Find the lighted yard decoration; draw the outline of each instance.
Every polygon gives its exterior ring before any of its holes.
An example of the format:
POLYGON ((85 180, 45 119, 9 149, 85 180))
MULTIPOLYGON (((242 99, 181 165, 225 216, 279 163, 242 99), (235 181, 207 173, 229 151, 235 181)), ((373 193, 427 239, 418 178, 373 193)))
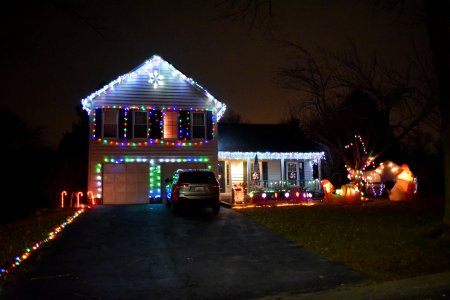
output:
POLYGON ((5 265, 4 266, 0 265, 0 279, 5 278, 8 274, 12 272, 13 269, 23 264, 25 260, 27 260, 32 254, 38 250, 47 243, 52 240, 56 238, 58 234, 60 234, 63 229, 82 213, 86 210, 82 208, 78 210, 72 215, 68 217, 63 223, 56 227, 52 229, 52 231, 48 233, 47 237, 42 240, 37 242, 29 247, 25 247, 23 254, 17 256, 10 262, 5 265))
POLYGON ((67 192, 66 191, 62 191, 61 194, 61 208, 64 208, 64 197, 67 196, 67 192))
POLYGON ((388 162, 383 163, 375 170, 380 173, 380 175, 383 182, 394 181, 395 183, 392 188, 386 188, 389 195, 389 199, 392 201, 405 201, 412 200, 417 192, 417 180, 409 168, 408 164, 404 164, 400 166, 392 162, 388 161, 388 162))
POLYGON ((257 205, 267 205, 283 203, 287 204, 302 203, 310 202, 314 198, 312 193, 297 187, 292 187, 288 189, 264 189, 250 192, 249 195, 251 199, 251 203, 257 205))
POLYGON ((342 185, 340 189, 335 190, 334 185, 327 179, 323 179, 321 183, 324 190, 324 200, 326 203, 333 204, 359 203, 362 201, 362 195, 357 185, 351 184, 346 184, 342 185))

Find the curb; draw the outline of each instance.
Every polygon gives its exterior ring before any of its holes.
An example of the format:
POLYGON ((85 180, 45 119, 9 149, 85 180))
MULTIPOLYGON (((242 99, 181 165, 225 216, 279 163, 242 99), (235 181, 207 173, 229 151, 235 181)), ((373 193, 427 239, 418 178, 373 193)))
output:
POLYGON ((332 290, 320 291, 315 293, 299 294, 295 295, 289 293, 259 298, 261 300, 278 299, 291 300, 297 299, 308 300, 340 300, 344 299, 379 300, 394 299, 398 300, 403 299, 422 299, 426 300, 437 299, 450 299, 450 272, 439 273, 415 277, 378 283, 371 283, 343 286, 332 290))

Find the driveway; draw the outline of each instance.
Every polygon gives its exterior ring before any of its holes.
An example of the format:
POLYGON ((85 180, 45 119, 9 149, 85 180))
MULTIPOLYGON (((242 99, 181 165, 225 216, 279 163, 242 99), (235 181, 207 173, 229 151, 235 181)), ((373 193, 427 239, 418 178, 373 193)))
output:
POLYGON ((217 216, 204 209, 173 215, 163 204, 148 205, 98 206, 81 215, 54 240, 39 251, 39 257, 30 263, 31 267, 14 288, 4 291, 0 298, 13 299, 244 299, 258 298, 282 293, 286 295, 308 293, 327 290, 363 280, 360 275, 344 266, 314 254, 266 230, 232 209, 223 208, 217 216))

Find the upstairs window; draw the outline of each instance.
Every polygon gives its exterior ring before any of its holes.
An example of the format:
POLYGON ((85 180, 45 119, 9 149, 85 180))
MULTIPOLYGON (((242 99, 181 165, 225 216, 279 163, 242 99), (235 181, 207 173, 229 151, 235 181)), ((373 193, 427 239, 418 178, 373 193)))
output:
POLYGON ((206 137, 206 122, 205 113, 201 112, 193 112, 192 115, 192 138, 195 139, 205 139, 206 137))
POLYGON ((118 110, 104 110, 103 129, 103 134, 104 138, 117 138, 118 134, 118 110))
POLYGON ((178 137, 178 112, 172 111, 166 111, 164 114, 164 122, 163 120, 164 128, 164 139, 177 139, 178 137))
POLYGON ((133 137, 136 138, 147 138, 148 124, 148 113, 145 111, 134 111, 134 116, 133 121, 134 119, 133 133, 133 137))

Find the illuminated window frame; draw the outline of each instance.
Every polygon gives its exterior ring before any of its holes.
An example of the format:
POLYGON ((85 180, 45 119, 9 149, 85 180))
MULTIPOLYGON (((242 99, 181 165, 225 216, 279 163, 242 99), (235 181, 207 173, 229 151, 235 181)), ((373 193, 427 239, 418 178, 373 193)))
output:
POLYGON ((163 133, 163 139, 168 140, 177 140, 178 138, 179 119, 179 115, 178 111, 164 111, 163 114, 163 124, 164 128, 163 133))
POLYGON ((207 135, 207 119, 206 121, 207 116, 206 112, 192 111, 191 114, 190 119, 191 117, 191 139, 194 140, 199 140, 206 139, 207 135), (203 117, 203 124, 196 124, 195 116, 197 115, 202 115, 203 117), (196 129, 201 130, 202 127, 203 129, 203 135, 201 136, 195 136, 196 130, 196 129))
POLYGON ((103 126, 102 134, 103 138, 118 138, 119 110, 115 109, 105 109, 102 111, 103 115, 103 121, 102 128, 103 126), (115 118, 115 122, 112 122, 108 123, 107 116, 109 114, 113 114, 116 116, 111 116, 111 119, 115 118), (114 135, 110 135, 112 132, 113 127, 115 127, 115 133, 114 135))
POLYGON ((148 111, 136 110, 134 110, 133 113, 133 139, 141 140, 145 140, 148 139, 148 111), (145 114, 145 123, 143 124, 137 123, 138 118, 135 116, 138 114, 145 114), (145 136, 137 136, 136 132, 137 130, 136 129, 138 126, 144 128, 145 126, 145 130, 143 131, 145 134, 145 136))

